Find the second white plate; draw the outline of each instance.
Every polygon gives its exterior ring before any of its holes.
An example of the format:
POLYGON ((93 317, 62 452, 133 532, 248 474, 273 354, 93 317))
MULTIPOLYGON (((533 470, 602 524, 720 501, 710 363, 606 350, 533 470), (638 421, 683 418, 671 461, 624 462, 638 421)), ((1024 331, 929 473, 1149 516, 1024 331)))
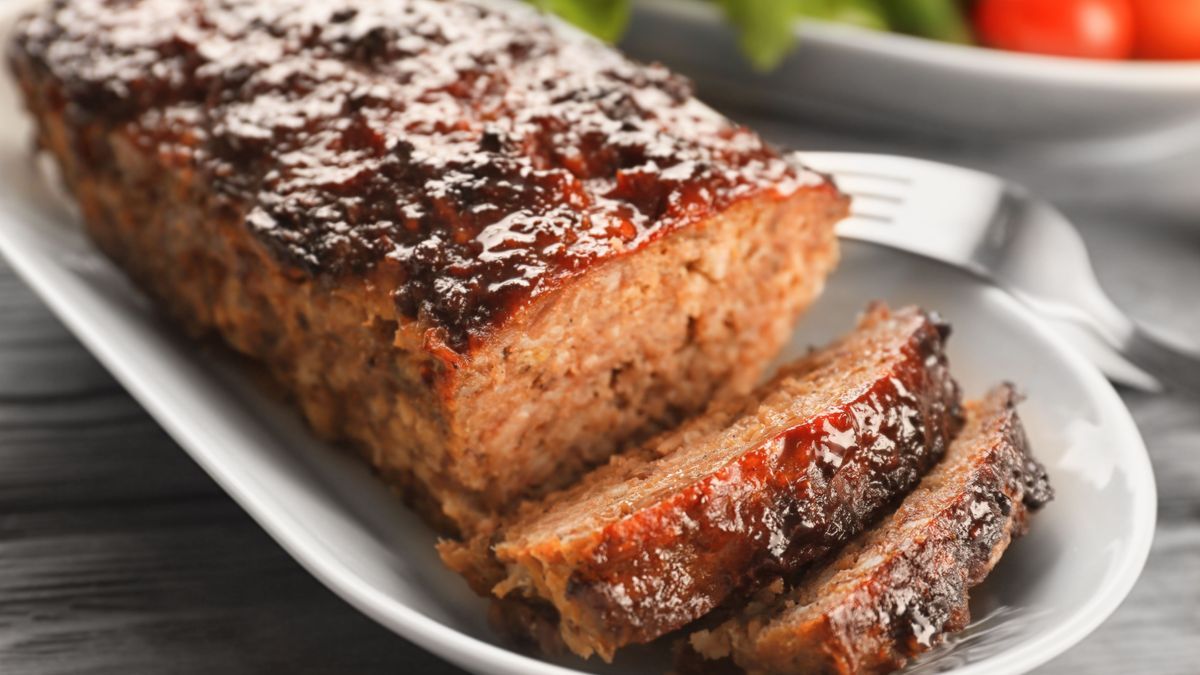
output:
POLYGON ((1195 102, 1200 96, 1200 63, 1087 60, 1017 53, 954 44, 812 20, 796 23, 797 48, 769 73, 754 72, 737 47, 734 29, 724 20, 717 5, 699 0, 638 0, 634 18, 621 46, 639 58, 658 60, 694 78, 704 94, 735 108, 755 107, 781 113, 815 113, 964 137, 998 137, 1008 140, 1076 141, 1105 139, 1179 130, 1177 143, 1192 140, 1200 118, 1195 102))

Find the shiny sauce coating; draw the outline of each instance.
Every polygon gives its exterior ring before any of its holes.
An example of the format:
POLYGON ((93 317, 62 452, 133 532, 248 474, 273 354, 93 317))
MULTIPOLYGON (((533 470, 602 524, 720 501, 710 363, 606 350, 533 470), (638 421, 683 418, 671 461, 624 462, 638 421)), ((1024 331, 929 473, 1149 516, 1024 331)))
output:
POLYGON ((791 574, 831 552, 875 522, 888 506, 912 489, 941 456, 962 423, 959 388, 949 374, 943 346, 950 327, 939 320, 921 317, 918 328, 898 350, 888 373, 864 388, 856 397, 810 420, 785 428, 711 474, 665 500, 607 526, 570 581, 569 592, 591 611, 595 629, 617 645, 646 641, 687 624, 767 578, 791 574))
POLYGON ((821 178, 785 161, 755 135, 694 100, 688 83, 658 66, 637 64, 521 5, 430 0, 58 0, 22 23, 15 48, 60 84, 63 109, 74 121, 127 131, 168 170, 195 183, 220 213, 240 218, 294 274, 327 282, 384 268, 378 278, 393 280, 397 313, 437 329, 450 347, 468 353, 525 305, 604 260, 625 254, 742 200, 765 195, 779 200, 803 188, 832 189, 821 178))

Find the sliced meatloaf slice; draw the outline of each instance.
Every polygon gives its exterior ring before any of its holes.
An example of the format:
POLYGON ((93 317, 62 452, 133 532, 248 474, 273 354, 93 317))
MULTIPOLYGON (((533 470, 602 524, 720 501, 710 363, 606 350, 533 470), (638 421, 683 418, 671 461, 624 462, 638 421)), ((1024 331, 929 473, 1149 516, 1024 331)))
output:
POLYGON ((444 0, 60 0, 45 3, 17 26, 8 56, 38 127, 38 143, 56 159, 95 242, 192 333, 217 337, 268 366, 322 436, 349 442, 448 530, 470 531, 513 503, 567 484, 627 443, 641 441, 701 409, 714 397, 740 395, 752 388, 837 260, 834 226, 848 204, 827 179, 789 163, 752 133, 695 100, 688 83, 658 66, 644 66, 520 3, 444 0))
POLYGON ((802 583, 766 604, 752 603, 746 613, 710 631, 701 631, 690 636, 691 649, 708 658, 729 659, 749 673, 879 673, 901 668, 907 660, 936 644, 947 633, 962 629, 969 622, 968 590, 983 581, 1014 537, 1026 532, 1029 514, 1053 497, 1043 467, 1028 454, 1026 438, 1014 408, 1014 393, 1007 384, 994 390, 982 401, 967 404, 967 425, 940 464, 885 522, 859 539, 802 583))
POLYGON ((719 406, 585 477, 581 484, 526 507, 524 514, 491 538, 442 548, 448 563, 500 597, 530 606, 528 611, 506 611, 508 617, 556 616, 560 637, 575 653, 610 659, 619 646, 648 641, 691 622, 764 576, 796 569, 857 534, 912 487, 939 458, 960 423, 958 390, 948 373, 942 344, 948 327, 914 307, 894 312, 880 305, 868 311, 852 334, 798 361, 743 400, 719 406))

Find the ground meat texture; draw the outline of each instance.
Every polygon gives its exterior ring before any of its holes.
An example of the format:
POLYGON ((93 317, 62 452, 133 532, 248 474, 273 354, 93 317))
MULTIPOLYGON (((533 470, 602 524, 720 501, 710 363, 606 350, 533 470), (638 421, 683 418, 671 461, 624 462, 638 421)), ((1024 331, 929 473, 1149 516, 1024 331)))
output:
MULTIPOLYGON (((772 577, 798 569, 832 551, 876 521, 938 460, 961 423, 958 388, 949 375, 943 349, 948 327, 915 307, 892 312, 881 305, 871 308, 851 334, 793 364, 745 398, 720 405, 586 476, 579 485, 531 504, 497 532, 466 544, 442 546, 448 563, 465 572, 479 590, 491 589, 503 602, 550 607, 564 645, 584 657, 594 653, 608 660, 622 645, 647 642, 687 624, 772 577)), ((500 613, 547 634, 533 624, 542 613, 502 606, 500 613)))
POLYGON ((742 615, 714 629, 693 633, 685 663, 703 663, 696 656, 732 662, 749 673, 883 673, 902 667, 909 659, 938 643, 947 633, 964 628, 969 621, 968 590, 982 582, 1011 542, 1027 530, 1029 515, 1053 497, 1043 467, 1028 454, 1026 436, 1014 409, 1015 397, 1010 385, 995 388, 984 400, 967 404, 967 425, 942 462, 883 524, 861 537, 795 587, 772 600, 752 602, 742 615))
POLYGON ((619 448, 678 422, 711 400, 748 391, 823 283, 837 256, 832 224, 846 213, 846 201, 826 179, 787 162, 755 135, 694 100, 688 83, 657 66, 639 65, 525 7, 453 0, 57 0, 18 24, 8 55, 38 126, 38 142, 56 158, 96 243, 194 334, 212 334, 267 365, 322 436, 351 443, 447 531, 472 532, 519 499, 567 484, 619 448))

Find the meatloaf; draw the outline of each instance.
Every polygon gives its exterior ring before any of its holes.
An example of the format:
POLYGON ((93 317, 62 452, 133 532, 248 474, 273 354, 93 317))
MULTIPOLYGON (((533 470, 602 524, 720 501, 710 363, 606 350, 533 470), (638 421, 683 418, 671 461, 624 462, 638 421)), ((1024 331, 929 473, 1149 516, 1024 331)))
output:
POLYGON ((447 530, 469 533, 521 498, 565 485, 621 447, 668 427, 715 399, 748 392, 819 289, 837 258, 833 224, 845 214, 848 201, 824 178, 784 160, 756 136, 696 101, 688 83, 658 66, 637 64, 519 3, 421 0, 54 0, 19 23, 8 56, 38 126, 37 140, 57 161, 95 242, 193 334, 211 334, 268 366, 322 436, 348 442, 447 530))
POLYGON ((942 462, 884 523, 858 540, 799 585, 768 603, 752 603, 744 614, 713 630, 692 634, 691 647, 708 658, 729 658, 749 673, 872 673, 892 671, 938 642, 946 633, 962 629, 969 622, 968 590, 985 579, 1013 538, 1026 532, 1029 514, 1053 497, 1044 470, 1028 453, 1026 437, 1015 411, 1013 390, 1007 384, 992 391, 983 401, 967 404, 967 425, 942 462))
POLYGON ((585 657, 595 653, 607 660, 624 644, 647 642, 691 622, 762 579, 796 569, 825 554, 872 524, 937 461, 961 423, 958 388, 948 373, 943 347, 948 327, 915 307, 892 312, 880 304, 868 310, 853 333, 793 364, 744 399, 723 403, 586 476, 578 485, 531 504, 496 533, 462 545, 443 545, 444 559, 483 588, 506 600, 502 615, 530 623, 510 628, 545 638, 544 616, 557 621, 558 634, 567 647, 585 657), (527 612, 514 609, 513 603, 531 605, 527 612))

